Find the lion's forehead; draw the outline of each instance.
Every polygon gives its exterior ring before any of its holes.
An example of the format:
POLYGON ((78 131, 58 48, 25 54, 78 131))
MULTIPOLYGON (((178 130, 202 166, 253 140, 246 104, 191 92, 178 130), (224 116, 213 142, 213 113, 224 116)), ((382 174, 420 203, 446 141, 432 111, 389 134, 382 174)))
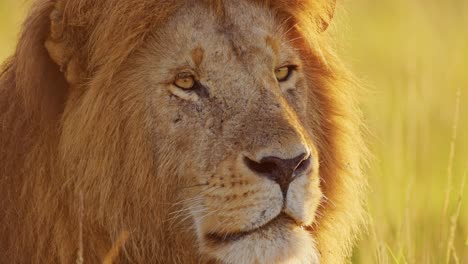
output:
POLYGON ((168 23, 159 30, 157 41, 162 42, 164 54, 172 54, 173 58, 187 57, 194 49, 201 47, 204 57, 211 64, 227 64, 231 67, 236 64, 248 65, 251 72, 257 65, 273 64, 276 53, 283 40, 279 26, 270 10, 256 6, 246 1, 229 1, 225 5, 225 12, 221 15, 197 2, 185 5, 173 15, 168 23))

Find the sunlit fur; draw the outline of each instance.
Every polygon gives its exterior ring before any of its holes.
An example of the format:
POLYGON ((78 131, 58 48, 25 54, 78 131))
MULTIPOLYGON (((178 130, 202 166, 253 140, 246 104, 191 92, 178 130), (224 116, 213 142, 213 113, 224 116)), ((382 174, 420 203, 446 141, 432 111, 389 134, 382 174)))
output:
POLYGON ((332 1, 306 0, 174 1, 137 0, 129 1, 107 0, 37 0, 27 19, 15 54, 3 66, 0 77, 0 257, 2 263, 74 263, 82 259, 87 263, 99 263, 105 258, 122 233, 129 235, 115 262, 122 263, 343 263, 350 257, 353 243, 362 227, 364 178, 360 170, 365 150, 362 142, 360 114, 355 101, 355 89, 352 79, 335 55, 324 32, 332 15, 332 1), (269 154, 291 159, 302 152, 311 153, 313 170, 291 182, 284 203, 280 188, 276 183, 254 173, 245 166, 242 157, 257 159, 269 154), (186 93, 172 84, 178 72, 189 70, 207 87, 208 94, 186 93), (226 234, 252 230, 264 225, 263 229, 232 242, 218 242, 207 239, 211 233, 226 234), (291 79, 283 83, 276 82, 274 69, 291 62, 298 67, 291 79), (269 221, 282 212, 282 216, 269 221))

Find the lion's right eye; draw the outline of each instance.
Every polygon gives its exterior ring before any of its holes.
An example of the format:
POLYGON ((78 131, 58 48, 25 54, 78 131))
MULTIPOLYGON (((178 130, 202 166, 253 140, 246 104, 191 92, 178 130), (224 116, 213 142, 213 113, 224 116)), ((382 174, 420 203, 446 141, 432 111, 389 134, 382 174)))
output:
POLYGON ((288 66, 284 66, 276 69, 275 71, 275 75, 276 77, 279 82, 284 82, 288 80, 292 74, 292 73, 297 67, 298 66, 290 65, 288 66))
POLYGON ((182 74, 178 74, 173 84, 179 88, 186 90, 189 90, 194 88, 196 82, 194 77, 192 74, 188 73, 180 73, 182 74))

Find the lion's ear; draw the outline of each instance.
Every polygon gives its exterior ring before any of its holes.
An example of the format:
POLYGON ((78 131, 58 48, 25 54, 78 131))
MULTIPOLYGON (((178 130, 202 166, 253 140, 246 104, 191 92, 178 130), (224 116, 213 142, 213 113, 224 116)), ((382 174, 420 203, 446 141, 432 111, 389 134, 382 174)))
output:
POLYGON ((334 15, 336 8, 336 0, 328 0, 324 7, 324 11, 320 16, 319 30, 322 32, 326 31, 328 28, 334 16, 334 15))
POLYGON ((285 14, 287 18, 295 18, 295 23, 302 24, 308 28, 308 30, 314 30, 317 32, 321 33, 327 30, 334 16, 337 2, 334 0, 272 0, 270 3, 273 10, 279 11, 280 14, 285 14))
POLYGON ((63 1, 57 1, 53 10, 50 14, 50 32, 45 44, 45 46, 51 58, 60 68, 60 70, 71 87, 77 84, 83 79, 84 71, 79 59, 78 52, 74 50, 73 45, 68 45, 69 41, 65 35, 65 22, 63 14, 63 1))

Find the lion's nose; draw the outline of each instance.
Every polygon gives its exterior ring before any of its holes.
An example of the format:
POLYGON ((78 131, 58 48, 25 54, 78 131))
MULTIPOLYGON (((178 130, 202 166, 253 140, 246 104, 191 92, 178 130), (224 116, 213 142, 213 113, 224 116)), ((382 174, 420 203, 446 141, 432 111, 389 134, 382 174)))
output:
POLYGON ((291 159, 283 159, 278 157, 272 156, 268 156, 263 158, 258 162, 252 160, 247 157, 244 157, 244 161, 247 167, 258 175, 264 177, 265 177, 278 183, 280 186, 284 196, 286 195, 289 185, 296 176, 307 171, 311 165, 311 157, 309 154, 303 153, 291 159))

